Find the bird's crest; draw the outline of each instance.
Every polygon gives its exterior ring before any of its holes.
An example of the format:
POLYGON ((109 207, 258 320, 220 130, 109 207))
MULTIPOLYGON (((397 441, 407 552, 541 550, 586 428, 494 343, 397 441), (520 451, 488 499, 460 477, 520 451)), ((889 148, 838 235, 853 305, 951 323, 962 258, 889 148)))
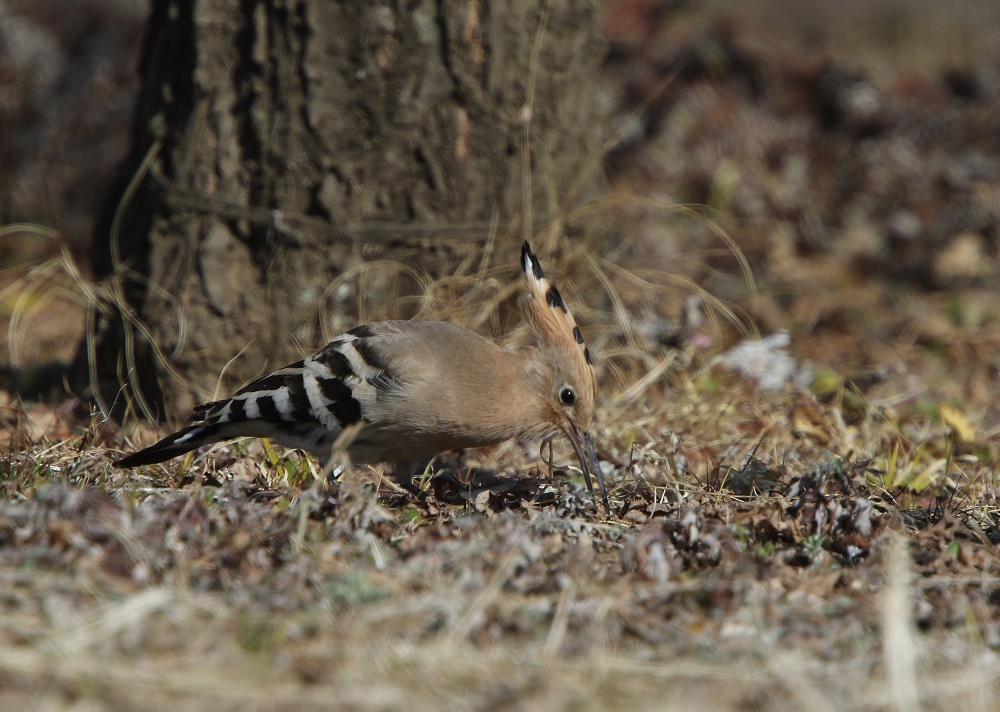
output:
POLYGON ((521 264, 527 286, 527 302, 526 313, 538 337, 543 343, 563 349, 568 352, 577 354, 587 367, 592 369, 593 364, 592 357, 580 330, 557 288, 547 279, 537 258, 531 250, 529 243, 525 240, 521 253, 521 264))

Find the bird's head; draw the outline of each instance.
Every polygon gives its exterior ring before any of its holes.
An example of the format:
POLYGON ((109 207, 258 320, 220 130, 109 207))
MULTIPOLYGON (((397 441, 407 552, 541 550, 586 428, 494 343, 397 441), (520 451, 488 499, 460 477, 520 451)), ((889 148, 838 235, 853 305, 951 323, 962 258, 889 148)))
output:
POLYGON ((565 433, 573 445, 584 473, 588 487, 592 491, 589 472, 593 471, 598 480, 606 510, 608 506, 603 477, 588 430, 594 415, 596 404, 596 376, 591 355, 580 330, 557 288, 547 279, 537 258, 532 252, 529 244, 525 241, 521 253, 521 264, 527 288, 526 315, 533 328, 539 357, 536 361, 540 370, 540 394, 547 402, 547 407, 551 412, 553 430, 560 430, 565 433))

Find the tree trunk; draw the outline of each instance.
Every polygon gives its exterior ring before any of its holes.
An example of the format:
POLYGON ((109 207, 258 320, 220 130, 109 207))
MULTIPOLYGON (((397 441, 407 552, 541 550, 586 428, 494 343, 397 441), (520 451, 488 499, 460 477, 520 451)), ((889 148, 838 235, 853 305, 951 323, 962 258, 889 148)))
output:
MULTIPOLYGON (((393 259, 430 278, 443 275, 461 257, 482 250, 494 224, 516 227, 532 211, 536 220, 561 215, 604 191, 598 160, 602 131, 593 79, 603 54, 595 0, 551 0, 374 2, 315 0, 154 0, 142 68, 144 88, 136 113, 132 151, 98 227, 95 272, 110 277, 117 297, 100 321, 87 381, 97 381, 107 403, 145 403, 148 414, 180 416, 221 387, 227 389, 266 368, 276 368, 321 346, 329 336, 353 325, 352 301, 329 287, 338 276, 364 262, 393 259), (137 180, 132 200, 121 202, 125 185, 137 180), (525 191, 525 166, 530 164, 530 204, 525 191), (553 185, 562 204, 550 205, 553 185)), ((514 260, 516 239, 501 241, 501 254, 514 260)))

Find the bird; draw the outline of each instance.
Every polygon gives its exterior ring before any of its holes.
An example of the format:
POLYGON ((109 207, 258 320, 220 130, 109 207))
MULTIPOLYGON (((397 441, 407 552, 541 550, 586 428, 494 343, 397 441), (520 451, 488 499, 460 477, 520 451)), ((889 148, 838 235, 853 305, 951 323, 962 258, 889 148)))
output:
POLYGON ((397 480, 414 476, 432 457, 445 451, 483 447, 511 440, 548 442, 562 432, 572 445, 592 499, 596 502, 591 476, 597 480, 606 514, 611 512, 607 491, 589 428, 596 409, 597 381, 591 352, 560 292, 546 277, 539 261, 526 240, 519 257, 527 295, 522 304, 533 337, 521 348, 507 349, 466 328, 444 321, 381 321, 359 325, 341 334, 316 353, 250 382, 230 397, 196 406, 187 427, 113 463, 123 469, 162 462, 211 443, 243 437, 267 437, 282 445, 312 453, 325 469, 333 456, 336 443, 354 463, 394 463, 397 480), (336 441, 349 429, 346 445, 336 441))

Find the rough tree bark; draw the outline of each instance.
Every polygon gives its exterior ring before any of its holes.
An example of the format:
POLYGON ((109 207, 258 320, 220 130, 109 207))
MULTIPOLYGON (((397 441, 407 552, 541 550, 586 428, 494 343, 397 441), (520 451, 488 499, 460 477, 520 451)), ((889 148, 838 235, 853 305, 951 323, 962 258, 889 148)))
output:
POLYGON ((364 260, 395 259, 431 277, 443 274, 460 255, 481 247, 492 224, 513 225, 523 205, 522 137, 531 78, 535 83, 530 115, 532 205, 538 219, 550 212, 550 187, 569 190, 574 205, 601 193, 604 179, 593 167, 602 135, 593 79, 603 53, 595 0, 431 0, 373 2, 321 0, 154 0, 141 70, 144 83, 133 130, 133 149, 99 225, 95 261, 97 276, 132 274, 120 282, 127 307, 105 310, 87 376, 102 383, 106 402, 124 403, 139 392, 157 415, 181 416, 214 392, 226 363, 241 352, 222 387, 242 381, 266 366, 275 367, 323 344, 327 335, 352 323, 321 323, 324 290, 340 273, 364 260), (130 201, 122 203, 124 188, 137 174, 142 176, 130 201), (123 328, 122 312, 134 315, 133 327, 123 328), (146 157, 153 157, 145 174, 138 169, 146 157))

